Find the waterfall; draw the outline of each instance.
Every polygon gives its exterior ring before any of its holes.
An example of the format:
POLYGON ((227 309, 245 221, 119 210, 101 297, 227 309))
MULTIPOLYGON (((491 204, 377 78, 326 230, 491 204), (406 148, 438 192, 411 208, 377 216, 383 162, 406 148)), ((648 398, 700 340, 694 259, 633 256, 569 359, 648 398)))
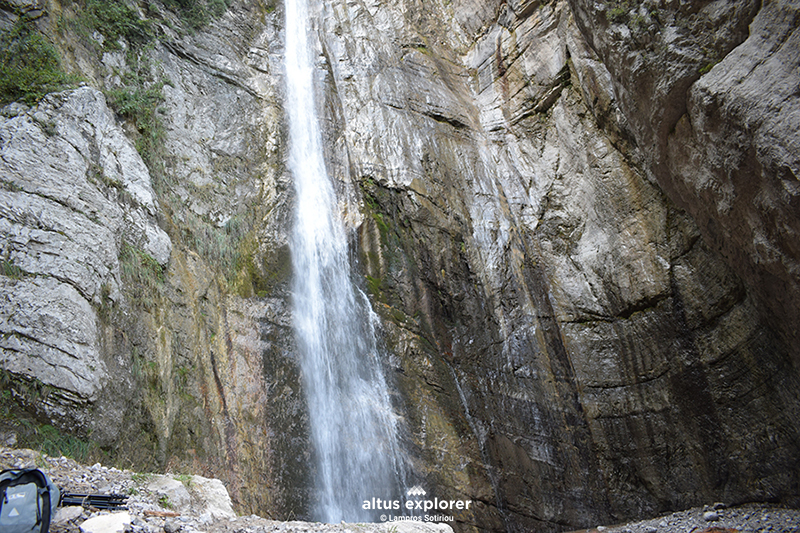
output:
POLYGON ((347 235, 337 207, 336 194, 323 159, 322 138, 316 110, 308 0, 286 0, 286 101, 290 130, 289 167, 292 173, 296 192, 296 217, 291 246, 294 271, 293 291, 294 323, 309 411, 311 436, 316 460, 316 498, 314 518, 325 522, 352 521, 375 521, 379 512, 362 509, 362 502, 372 498, 399 499, 402 484, 395 421, 381 362, 369 300, 355 286, 349 259, 347 235))

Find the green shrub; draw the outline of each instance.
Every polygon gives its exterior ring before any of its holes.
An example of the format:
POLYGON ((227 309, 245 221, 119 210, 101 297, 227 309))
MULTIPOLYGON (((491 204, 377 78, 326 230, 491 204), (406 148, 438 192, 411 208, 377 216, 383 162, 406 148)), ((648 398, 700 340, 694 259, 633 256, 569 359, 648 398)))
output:
POLYGON ((33 435, 31 436, 29 445, 46 454, 53 457, 63 456, 71 458, 79 462, 84 462, 91 456, 95 446, 91 443, 70 435, 63 434, 56 428, 50 425, 45 424, 35 429, 33 435))
POLYGON ((122 1, 92 0, 86 0, 83 15, 83 24, 100 32, 105 39, 104 46, 109 49, 118 49, 120 37, 132 43, 144 43, 150 41, 153 36, 153 30, 150 22, 139 18, 138 13, 131 7, 122 1))
POLYGON ((24 277, 25 273, 21 268, 12 261, 7 259, 2 259, 4 260, 0 260, 0 274, 13 279, 20 279, 24 277))
POLYGON ((129 120, 139 134, 135 141, 137 150, 149 166, 157 156, 161 148, 164 132, 163 124, 158 114, 158 106, 164 99, 162 92, 164 82, 160 82, 148 87, 141 85, 128 85, 105 92, 109 105, 122 117, 129 120))
POLYGON ((64 89, 76 82, 77 78, 66 74, 61 68, 60 59, 55 47, 47 41, 36 29, 32 22, 21 17, 10 29, 0 34, 0 104, 4 105, 16 101, 21 101, 29 105, 35 104, 47 93, 64 89))
POLYGON ((199 29, 226 12, 230 4, 230 0, 165 0, 164 3, 168 8, 172 9, 191 30, 199 29))
POLYGON ((625 19, 628 11, 620 7, 610 8, 606 13, 606 17, 609 22, 623 22, 625 19))
POLYGON ((164 79, 157 81, 154 75, 154 67, 149 55, 153 45, 149 44, 141 48, 129 50, 126 56, 127 70, 122 76, 122 86, 105 91, 109 106, 120 116, 130 123, 135 129, 134 141, 138 151, 158 182, 163 176, 157 171, 163 162, 164 127, 160 114, 160 104, 164 101, 163 87, 170 82, 164 79))
POLYGON ((627 21, 629 14, 636 6, 636 2, 629 0, 613 0, 615 1, 605 3, 607 8, 605 15, 608 21, 614 23, 623 23, 627 21))
POLYGON ((163 267, 149 254, 143 250, 133 246, 124 241, 121 248, 120 257, 122 271, 126 278, 139 284, 149 287, 156 287, 164 282, 164 276, 163 267))

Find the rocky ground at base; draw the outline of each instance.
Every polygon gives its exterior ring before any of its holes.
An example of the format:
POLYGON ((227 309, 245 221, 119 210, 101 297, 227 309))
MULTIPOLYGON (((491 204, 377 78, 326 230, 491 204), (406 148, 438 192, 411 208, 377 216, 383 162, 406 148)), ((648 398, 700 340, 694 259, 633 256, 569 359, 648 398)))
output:
POLYGON ((729 507, 721 503, 694 508, 651 519, 619 525, 606 527, 602 526, 573 533, 800 533, 800 510, 765 504, 751 504, 729 507))
MULTIPOLYGON (((61 506, 51 526, 52 533, 112 533, 116 531, 134 533, 413 533, 452 533, 450 525, 414 522, 397 522, 378 524, 330 524, 303 522, 279 522, 255 516, 239 516, 234 512, 229 495, 220 481, 197 476, 170 474, 141 474, 97 464, 88 467, 66 457, 50 457, 38 451, 0 447, 0 469, 37 467, 46 473, 64 494, 117 494, 126 496, 125 509, 103 510, 85 506, 61 506)), ((732 507, 717 503, 647 520, 614 526, 600 526, 575 533, 800 533, 800 510, 764 504, 749 504, 732 507)))
POLYGON ((115 494, 126 496, 125 509, 106 510, 77 505, 60 507, 50 527, 51 533, 113 533, 117 531, 129 533, 390 533, 453 533, 449 525, 412 522, 396 522, 380 524, 330 524, 303 522, 279 522, 255 516, 239 516, 234 512, 228 492, 220 481, 199 476, 168 474, 141 474, 97 464, 88 467, 66 457, 50 457, 38 451, 0 447, 0 469, 23 468, 38 468, 47 474, 63 494, 115 494))

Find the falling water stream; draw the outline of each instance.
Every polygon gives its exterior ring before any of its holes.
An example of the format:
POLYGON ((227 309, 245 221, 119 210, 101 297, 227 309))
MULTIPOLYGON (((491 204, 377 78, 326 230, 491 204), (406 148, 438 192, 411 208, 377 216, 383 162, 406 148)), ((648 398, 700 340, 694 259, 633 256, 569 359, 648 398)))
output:
POLYGON ((349 259, 347 234, 338 211, 336 194, 324 162, 321 135, 314 96, 314 75, 308 0, 286 0, 286 44, 285 57, 288 113, 290 129, 289 167, 292 173, 296 192, 296 217, 291 246, 294 269, 293 298, 294 323, 309 411, 311 434, 316 459, 315 472, 316 501, 313 518, 327 522, 376 520, 379 512, 362 509, 362 502, 372 498, 399 499, 402 484, 395 423, 375 333, 376 323, 367 299, 355 286, 349 259))

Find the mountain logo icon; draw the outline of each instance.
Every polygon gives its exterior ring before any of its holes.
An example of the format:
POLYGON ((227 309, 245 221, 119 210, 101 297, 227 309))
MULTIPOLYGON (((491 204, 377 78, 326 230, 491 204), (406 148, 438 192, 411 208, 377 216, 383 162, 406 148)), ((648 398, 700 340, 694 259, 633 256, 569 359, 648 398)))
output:
POLYGON ((407 493, 408 496, 423 496, 427 494, 425 490, 421 487, 417 485, 408 490, 407 493))

